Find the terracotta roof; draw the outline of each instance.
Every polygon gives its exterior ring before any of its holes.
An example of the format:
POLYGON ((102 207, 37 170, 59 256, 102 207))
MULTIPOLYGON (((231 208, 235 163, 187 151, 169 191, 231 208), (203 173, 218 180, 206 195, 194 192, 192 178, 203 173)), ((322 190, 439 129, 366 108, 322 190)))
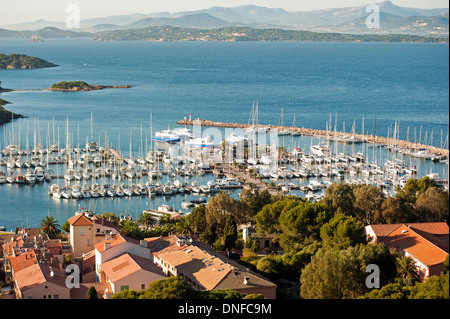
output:
POLYGON ((444 222, 431 222, 429 223, 407 223, 406 225, 425 232, 436 235, 448 235, 449 233, 449 226, 444 222))
POLYGON ((111 247, 121 244, 125 242, 129 242, 134 244, 139 245, 139 241, 136 240, 132 238, 124 236, 120 234, 115 234, 113 235, 112 235, 111 239, 107 239, 96 244, 95 245, 95 249, 99 251, 101 254, 105 249, 105 243, 109 243, 111 247))
POLYGON ((88 218, 83 214, 85 213, 80 213, 68 219, 69 224, 73 226, 88 226, 93 225, 93 222, 88 218))
POLYGON ((16 257, 10 257, 8 258, 11 266, 15 273, 24 269, 25 268, 37 263, 36 255, 34 251, 33 250, 31 251, 22 253, 22 254, 16 257))
POLYGON ((276 285, 262 276, 257 275, 250 270, 237 263, 223 255, 198 242, 194 241, 192 244, 188 242, 178 242, 179 237, 173 236, 155 244, 151 248, 153 255, 163 260, 177 269, 177 271, 200 283, 203 287, 209 290, 220 289, 235 289, 254 288, 255 286, 268 287, 274 287, 276 285), (247 285, 243 282, 245 278, 249 279, 247 285), (160 245, 160 249, 156 250, 160 245))
POLYGON ((443 262, 448 254, 448 248, 447 252, 420 234, 412 228, 411 228, 406 225, 402 225, 392 232, 382 241, 386 246, 397 249, 402 249, 424 264, 428 266, 439 264, 443 262))
POLYGON ((402 225, 403 224, 372 224, 365 227, 370 227, 376 235, 378 240, 379 241, 396 229, 402 225))
POLYGON ((65 278, 64 274, 61 270, 57 269, 52 269, 48 266, 40 264, 34 264, 14 274, 15 280, 17 286, 21 290, 27 289, 46 282, 50 282, 57 285, 61 286, 66 287, 65 282, 65 278), (54 273, 51 276, 51 270, 54 273))
POLYGON ((129 253, 125 253, 121 255, 104 263, 101 264, 101 268, 109 278, 111 282, 115 282, 128 276, 142 269, 143 270, 154 273, 162 277, 166 277, 164 273, 149 259, 146 259, 129 253))

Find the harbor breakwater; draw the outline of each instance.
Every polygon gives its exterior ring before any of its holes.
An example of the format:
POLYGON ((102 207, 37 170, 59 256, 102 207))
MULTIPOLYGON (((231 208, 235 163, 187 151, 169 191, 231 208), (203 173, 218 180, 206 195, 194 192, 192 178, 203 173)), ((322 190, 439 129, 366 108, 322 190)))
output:
POLYGON ((356 134, 344 132, 339 132, 305 128, 285 126, 267 125, 257 124, 259 125, 236 123, 217 122, 199 118, 195 119, 189 119, 185 118, 176 123, 180 125, 213 127, 238 129, 257 128, 265 128, 269 131, 287 131, 291 133, 299 133, 304 136, 309 136, 336 139, 344 139, 344 138, 356 140, 357 139, 370 143, 378 143, 387 146, 395 146, 399 149, 418 150, 425 150, 438 157, 448 158, 450 150, 428 145, 422 144, 391 138, 381 136, 371 135, 356 134))

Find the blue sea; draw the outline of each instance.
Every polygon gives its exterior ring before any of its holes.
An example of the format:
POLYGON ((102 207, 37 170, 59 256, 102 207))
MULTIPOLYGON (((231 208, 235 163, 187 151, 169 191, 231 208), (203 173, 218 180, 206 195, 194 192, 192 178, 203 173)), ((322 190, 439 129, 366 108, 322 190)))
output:
MULTIPOLYGON (((326 130, 330 116, 338 131, 363 133, 385 136, 398 126, 400 139, 415 141, 421 138, 422 143, 448 147, 449 119, 449 44, 391 43, 341 43, 247 42, 239 43, 217 42, 97 42, 86 39, 57 39, 33 44, 27 39, 0 39, 0 53, 17 53, 35 56, 59 65, 55 68, 26 70, 0 70, 0 80, 4 88, 19 89, 47 88, 56 82, 81 80, 91 84, 116 85, 134 85, 129 89, 110 89, 86 92, 63 92, 37 91, 1 93, 0 97, 11 102, 6 108, 27 117, 4 125, 0 129, 1 148, 14 141, 24 147, 27 139, 32 149, 35 131, 37 141, 55 140, 58 132, 60 146, 65 147, 65 128, 67 119, 72 143, 83 145, 92 137, 103 145, 106 134, 110 144, 128 154, 131 140, 133 154, 144 151, 146 138, 150 139, 150 131, 177 127, 177 121, 189 116, 224 122, 248 123, 253 102, 258 102, 259 124, 279 124, 282 109, 284 125, 326 130)), ((156 208, 159 204, 179 205, 182 198, 158 198, 104 199, 80 201, 56 201, 47 195, 48 184, 34 186, 0 185, 0 224, 12 230, 17 226, 34 227, 48 214, 55 216, 62 224, 72 215, 79 205, 101 212, 129 213, 137 217, 146 206, 156 208)), ((435 171, 446 175, 446 167, 437 166, 435 171)), ((310 140, 302 140, 307 146, 310 140)))

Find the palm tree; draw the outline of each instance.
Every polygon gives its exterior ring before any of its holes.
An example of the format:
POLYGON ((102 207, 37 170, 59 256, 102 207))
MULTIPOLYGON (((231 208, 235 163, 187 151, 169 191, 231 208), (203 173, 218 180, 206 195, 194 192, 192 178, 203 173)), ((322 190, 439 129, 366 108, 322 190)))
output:
POLYGON ((181 218, 176 224, 176 232, 182 234, 189 234, 193 233, 192 228, 190 222, 190 220, 186 218, 181 218))
POLYGON ((152 214, 144 213, 146 214, 142 214, 137 221, 138 224, 142 225, 145 229, 146 231, 158 223, 154 216, 150 215, 152 214))
POLYGON ((58 220, 56 219, 52 216, 48 216, 40 222, 39 227, 41 228, 41 232, 48 235, 48 236, 52 236, 56 237, 57 235, 61 233, 61 227, 58 223, 58 220))
POLYGON ((413 259, 409 257, 405 256, 401 257, 398 257, 396 261, 397 263, 397 272, 398 274, 405 284, 409 286, 414 285, 415 282, 420 281, 420 275, 418 271, 417 267, 413 259))

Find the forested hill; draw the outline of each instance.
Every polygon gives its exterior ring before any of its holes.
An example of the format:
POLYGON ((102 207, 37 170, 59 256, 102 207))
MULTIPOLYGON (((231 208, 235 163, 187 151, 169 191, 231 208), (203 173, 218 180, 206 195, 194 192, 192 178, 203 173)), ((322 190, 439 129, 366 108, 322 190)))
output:
POLYGON ((35 57, 19 54, 12 54, 6 55, 0 53, 0 69, 27 69, 44 68, 53 67, 57 66, 57 65, 35 57))
POLYGON ((247 27, 228 27, 212 29, 197 29, 166 26, 157 26, 138 29, 118 30, 93 33, 91 39, 99 41, 142 40, 153 41, 295 41, 336 42, 410 42, 431 43, 448 42, 449 37, 443 38, 402 34, 388 34, 384 35, 364 34, 357 34, 325 33, 293 30, 275 29, 259 29, 247 27))
POLYGON ((149 41, 300 41, 323 42, 407 42, 432 43, 449 42, 449 37, 427 36, 423 36, 408 34, 351 34, 331 32, 321 32, 290 30, 275 28, 270 28, 234 27, 208 28, 201 29, 197 28, 178 27, 170 26, 150 26, 150 27, 93 32, 87 32, 62 30, 55 28, 46 28, 35 31, 13 31, 0 29, 0 37, 11 38, 15 37, 20 38, 70 38, 87 37, 97 41, 140 41, 144 40, 149 41))

